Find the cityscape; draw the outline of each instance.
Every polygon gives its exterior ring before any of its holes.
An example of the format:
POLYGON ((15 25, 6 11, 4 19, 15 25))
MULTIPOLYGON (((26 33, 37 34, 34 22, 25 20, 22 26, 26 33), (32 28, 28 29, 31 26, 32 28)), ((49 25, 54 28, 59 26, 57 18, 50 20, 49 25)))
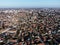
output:
POLYGON ((0 45, 60 45, 60 0, 0 0, 0 45))
POLYGON ((6 8, 4 9, 0 9, 0 45, 46 45, 44 44, 49 45, 59 45, 60 43, 60 9, 54 8, 27 8, 29 9, 21 8, 6 8))

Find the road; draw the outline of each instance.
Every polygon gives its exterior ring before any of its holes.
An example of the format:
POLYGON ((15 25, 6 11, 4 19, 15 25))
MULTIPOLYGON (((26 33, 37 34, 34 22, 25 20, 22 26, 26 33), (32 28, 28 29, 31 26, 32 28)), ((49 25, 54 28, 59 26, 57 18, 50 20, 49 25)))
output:
POLYGON ((12 28, 8 28, 0 32, 0 34, 4 33, 10 30, 12 28))

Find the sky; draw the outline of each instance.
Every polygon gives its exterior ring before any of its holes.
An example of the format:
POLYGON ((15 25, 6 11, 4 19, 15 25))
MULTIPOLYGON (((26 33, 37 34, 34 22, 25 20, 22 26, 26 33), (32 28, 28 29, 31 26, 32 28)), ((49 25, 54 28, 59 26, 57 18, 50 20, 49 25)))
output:
POLYGON ((0 0, 0 8, 36 8, 45 7, 49 7, 56 8, 54 7, 60 8, 60 0, 0 0))

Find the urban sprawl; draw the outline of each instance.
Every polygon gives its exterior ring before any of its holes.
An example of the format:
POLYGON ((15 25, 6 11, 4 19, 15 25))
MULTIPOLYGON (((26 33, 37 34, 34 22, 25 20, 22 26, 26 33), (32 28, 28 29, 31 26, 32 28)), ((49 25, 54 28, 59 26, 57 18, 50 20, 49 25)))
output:
POLYGON ((9 9, 11 8, 7 9, 3 8, 5 9, 0 9, 0 45, 60 45, 60 9, 56 8, 52 9, 54 8, 34 8, 26 9, 22 8, 24 9, 17 8, 15 9, 13 8, 9 9))

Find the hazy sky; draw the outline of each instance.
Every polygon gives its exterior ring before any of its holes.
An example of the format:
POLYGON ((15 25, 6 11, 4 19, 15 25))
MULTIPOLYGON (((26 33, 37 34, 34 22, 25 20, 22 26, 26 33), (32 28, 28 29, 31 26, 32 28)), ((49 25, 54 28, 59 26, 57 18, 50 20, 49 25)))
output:
POLYGON ((39 7, 37 8, 42 7, 59 7, 60 9, 60 0, 0 0, 0 8, 15 8, 13 7, 18 8, 20 7, 21 9, 22 7, 25 8, 30 8, 39 7))

